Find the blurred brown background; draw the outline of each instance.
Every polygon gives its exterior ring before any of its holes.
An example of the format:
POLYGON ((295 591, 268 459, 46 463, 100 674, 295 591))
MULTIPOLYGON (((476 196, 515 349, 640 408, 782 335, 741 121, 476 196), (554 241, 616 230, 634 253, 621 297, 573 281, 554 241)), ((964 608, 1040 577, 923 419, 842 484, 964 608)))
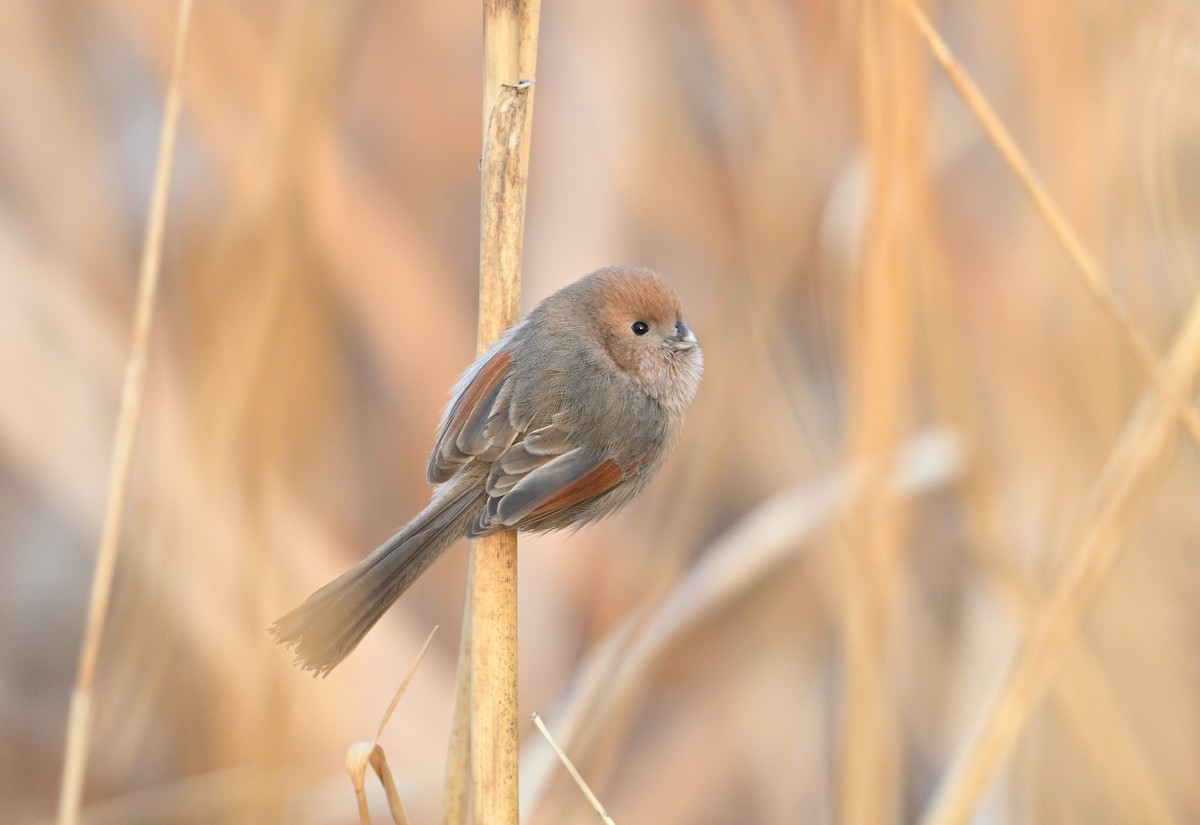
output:
MULTIPOLYGON (((1076 823, 1200 822, 1200 675, 1197 671, 1200 475, 1195 441, 1174 431, 1112 522, 1098 480, 1152 386, 1125 331, 1094 301, 1048 227, 895 5, 889 2, 545 2, 543 6, 523 284, 526 306, 593 268, 620 261, 655 266, 675 282, 706 352, 707 372, 680 447, 647 493, 621 514, 579 534, 524 540, 521 552, 522 712, 539 711, 616 818, 625 823, 852 823, 917 821, 978 724, 1060 571, 1094 528, 1122 549, 1080 611, 1075 640, 1052 652, 1048 687, 984 795, 974 821, 1076 823)), ((478 3, 197 1, 148 388, 110 627, 101 658, 86 810, 93 823, 357 822, 341 759, 352 740, 368 739, 431 626, 442 628, 382 740, 414 823, 438 822, 466 554, 452 549, 327 680, 304 677, 264 633, 271 620, 378 543, 428 499, 422 467, 447 390, 475 352, 481 27, 478 3)), ((97 541, 176 11, 164 0, 11 0, 0 7, 0 820, 41 823, 54 813, 64 729, 97 541)), ((1200 9, 1186 0, 990 1, 926 7, 1098 261, 1130 324, 1165 358, 1197 292, 1200 221, 1200 9)), ((527 725, 523 815, 529 823, 593 822, 594 815, 527 725)))

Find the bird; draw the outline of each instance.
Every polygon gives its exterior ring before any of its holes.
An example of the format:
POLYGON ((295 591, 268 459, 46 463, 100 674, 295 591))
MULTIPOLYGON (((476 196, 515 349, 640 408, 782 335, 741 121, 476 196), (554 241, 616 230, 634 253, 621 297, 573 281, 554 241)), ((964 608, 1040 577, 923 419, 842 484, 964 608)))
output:
POLYGON ((686 411, 695 396, 703 371, 703 353, 669 282, 649 267, 617 266, 597 270, 552 293, 505 333, 468 368, 451 392, 426 469, 427 480, 436 486, 428 506, 363 560, 321 588, 269 628, 276 640, 294 650, 297 665, 318 675, 326 675, 349 654, 402 593, 455 541, 510 530, 540 532, 584 526, 623 507, 645 487, 679 439, 686 411))

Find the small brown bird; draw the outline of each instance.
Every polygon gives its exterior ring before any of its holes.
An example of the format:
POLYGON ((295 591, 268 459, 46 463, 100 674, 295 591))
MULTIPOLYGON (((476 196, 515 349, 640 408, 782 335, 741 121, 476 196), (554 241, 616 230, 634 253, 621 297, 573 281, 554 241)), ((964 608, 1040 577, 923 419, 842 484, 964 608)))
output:
POLYGON ((299 665, 323 675, 344 659, 395 600, 460 536, 477 537, 508 529, 543 531, 583 525, 606 515, 628 502, 645 486, 676 441, 703 370, 702 352, 683 317, 677 295, 662 277, 646 268, 616 267, 598 270, 546 298, 472 365, 456 385, 427 468, 428 481, 439 484, 427 508, 361 562, 319 590, 271 627, 276 640, 294 647, 299 665))

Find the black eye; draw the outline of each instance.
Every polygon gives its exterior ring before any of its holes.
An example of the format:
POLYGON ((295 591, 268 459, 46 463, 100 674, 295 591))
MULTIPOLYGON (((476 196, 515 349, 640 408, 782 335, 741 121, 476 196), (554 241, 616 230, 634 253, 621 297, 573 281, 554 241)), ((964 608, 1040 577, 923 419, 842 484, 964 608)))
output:
POLYGON ((649 330, 649 326, 645 321, 634 321, 631 328, 634 333, 639 336, 646 334, 649 330))

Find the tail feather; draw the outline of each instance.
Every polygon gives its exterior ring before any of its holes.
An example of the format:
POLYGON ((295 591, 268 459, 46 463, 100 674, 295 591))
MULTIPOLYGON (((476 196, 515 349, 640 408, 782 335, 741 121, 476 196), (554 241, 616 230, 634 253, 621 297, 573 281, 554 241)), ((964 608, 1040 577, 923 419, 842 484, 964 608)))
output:
POLYGON ((464 535, 467 523, 476 517, 486 498, 479 484, 468 484, 457 491, 451 490, 437 496, 424 511, 361 562, 315 592, 302 604, 275 622, 269 629, 278 642, 294 648, 297 665, 323 676, 344 659, 403 592, 456 540, 464 535))

